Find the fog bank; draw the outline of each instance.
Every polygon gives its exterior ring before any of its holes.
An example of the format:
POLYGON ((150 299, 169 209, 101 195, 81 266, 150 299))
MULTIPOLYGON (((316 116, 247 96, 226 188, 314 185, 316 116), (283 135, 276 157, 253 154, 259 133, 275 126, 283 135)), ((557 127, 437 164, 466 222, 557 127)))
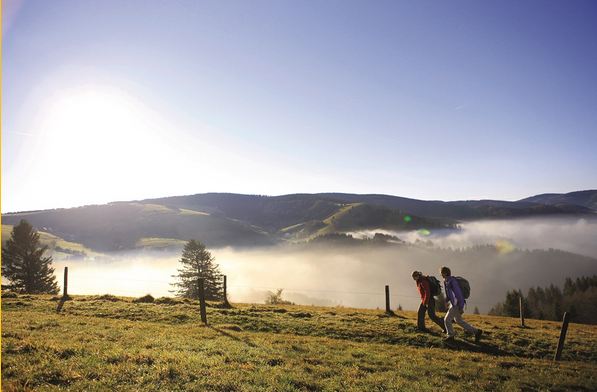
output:
MULTIPOLYGON (((283 297, 298 304, 333 305, 370 308, 384 308, 384 285, 390 285, 392 308, 402 305, 406 309, 415 309, 419 304, 418 294, 410 275, 414 269, 437 276, 439 267, 446 265, 452 268, 453 274, 466 277, 470 282, 472 291, 468 306, 471 313, 476 305, 483 313, 504 297, 506 291, 514 288, 525 290, 532 286, 555 284, 562 285, 565 278, 597 274, 597 259, 560 251, 522 251, 504 243, 525 249, 541 249, 558 248, 588 256, 597 255, 597 220, 583 219, 527 219, 512 221, 487 221, 465 223, 460 231, 423 233, 392 233, 408 241, 431 240, 434 246, 423 243, 396 245, 290 245, 246 250, 216 249, 212 251, 222 271, 228 278, 228 290, 231 301, 263 303, 268 291, 284 288, 283 297), (485 245, 489 246, 470 248, 470 245, 485 245)), ((178 267, 179 252, 149 251, 133 251, 108 255, 100 260, 55 261, 57 280, 62 284, 62 267, 69 265, 69 292, 73 294, 111 294, 127 296, 140 296, 148 293, 156 297, 174 295, 169 291, 178 267)))
POLYGON ((431 240, 435 246, 446 248, 464 248, 479 245, 502 243, 505 241, 520 249, 546 249, 553 248, 597 258, 597 217, 587 216, 579 217, 549 217, 502 220, 488 220, 460 223, 460 230, 425 230, 405 232, 382 230, 368 230, 351 233, 357 238, 372 237, 376 232, 396 236, 407 242, 426 241, 431 240))

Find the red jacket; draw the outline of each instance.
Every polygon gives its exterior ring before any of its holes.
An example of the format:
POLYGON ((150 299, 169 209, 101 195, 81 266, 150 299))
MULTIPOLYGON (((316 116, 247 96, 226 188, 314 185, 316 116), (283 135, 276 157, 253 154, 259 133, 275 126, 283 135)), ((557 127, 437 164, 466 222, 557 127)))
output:
POLYGON ((432 296, 431 295, 430 285, 428 279, 424 276, 419 279, 416 282, 421 298, 423 304, 427 305, 429 300, 432 296))

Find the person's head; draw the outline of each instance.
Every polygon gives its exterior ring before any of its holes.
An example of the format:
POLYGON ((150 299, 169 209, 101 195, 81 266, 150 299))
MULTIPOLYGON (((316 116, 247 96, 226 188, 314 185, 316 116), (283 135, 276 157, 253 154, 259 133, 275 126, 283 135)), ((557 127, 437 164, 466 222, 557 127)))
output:
POLYGON ((414 280, 419 280, 422 276, 422 272, 418 271, 413 271, 411 275, 414 280))
POLYGON ((445 279, 450 276, 451 276, 451 272, 450 268, 446 267, 447 266, 442 266, 440 270, 440 272, 443 278, 445 279))

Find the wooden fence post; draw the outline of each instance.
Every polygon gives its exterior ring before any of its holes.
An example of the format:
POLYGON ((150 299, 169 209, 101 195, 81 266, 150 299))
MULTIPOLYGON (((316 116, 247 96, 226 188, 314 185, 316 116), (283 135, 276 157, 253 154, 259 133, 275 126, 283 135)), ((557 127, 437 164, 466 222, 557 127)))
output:
POLYGON ((522 296, 519 297, 520 316, 521 327, 525 327, 524 311, 524 307, 523 300, 522 296))
POLYGON ((390 305, 390 298, 389 285, 386 285, 385 288, 385 297, 386 309, 386 313, 392 313, 390 305))
POLYGON ((57 306, 56 313, 60 313, 64 305, 64 304, 68 299, 68 267, 64 267, 63 291, 63 295, 59 302, 57 306))
POLYGON ((568 327, 569 319, 569 313, 565 311, 563 318, 563 322, 556 352, 554 357, 554 361, 558 361, 560 360, 568 327))
POLYGON ((199 295, 200 307, 200 311, 201 319, 204 324, 207 324, 206 308, 205 301, 204 283, 204 279, 200 278, 198 283, 199 295))
POLYGON ((230 305, 228 301, 227 292, 227 276, 225 275, 223 275, 223 286, 224 304, 226 307, 230 307, 230 305))
POLYGON ((69 297, 68 296, 68 268, 66 265, 64 268, 63 291, 63 298, 69 297))

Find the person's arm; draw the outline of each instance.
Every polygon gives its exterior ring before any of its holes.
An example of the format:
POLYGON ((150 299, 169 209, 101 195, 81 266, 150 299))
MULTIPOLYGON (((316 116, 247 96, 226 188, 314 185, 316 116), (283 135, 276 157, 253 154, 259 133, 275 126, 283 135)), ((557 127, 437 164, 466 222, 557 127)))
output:
POLYGON ((427 306, 430 298, 431 296, 430 287, 429 283, 427 279, 423 279, 421 284, 423 291, 421 292, 422 302, 423 304, 427 306))
POLYGON ((464 306, 465 302, 462 292, 458 283, 455 278, 452 278, 452 290, 456 299, 458 308, 462 311, 464 310, 464 306))
POLYGON ((452 280, 453 279, 446 279, 445 284, 446 300, 449 301, 452 306, 456 306, 456 300, 452 287, 453 287, 452 280))
POLYGON ((425 304, 425 296, 424 289, 421 283, 417 282, 417 286, 421 299, 422 303, 425 304))

